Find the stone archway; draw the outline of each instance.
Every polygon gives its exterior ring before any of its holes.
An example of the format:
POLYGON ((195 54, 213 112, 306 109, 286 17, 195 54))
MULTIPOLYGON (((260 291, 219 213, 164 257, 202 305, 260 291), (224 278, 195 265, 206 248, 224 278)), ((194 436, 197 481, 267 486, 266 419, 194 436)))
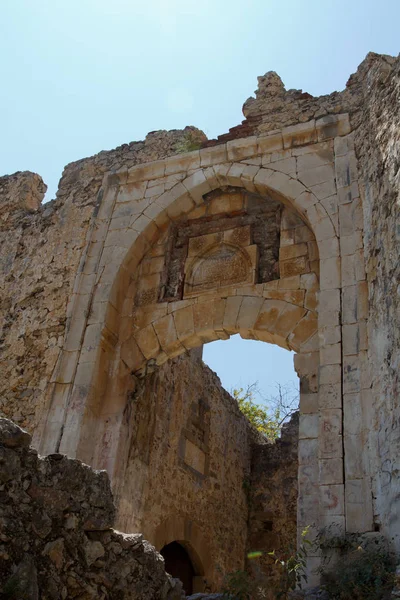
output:
MULTIPOLYGON (((64 349, 48 393, 49 407, 40 451, 51 452, 55 448, 99 466, 106 466, 115 480, 115 463, 125 452, 124 414, 127 389, 132 385, 132 370, 138 374, 190 344, 198 345, 197 333, 176 335, 176 349, 156 337, 161 350, 140 348, 137 338, 129 333, 135 289, 133 282, 138 268, 146 254, 171 224, 192 212, 201 211, 206 195, 228 186, 240 188, 251 194, 271 198, 297 214, 313 235, 319 272, 318 335, 306 342, 301 337, 296 366, 302 377, 313 371, 313 383, 303 385, 302 396, 303 426, 307 436, 300 442, 300 482, 303 492, 299 502, 299 522, 306 522, 318 512, 321 524, 335 524, 341 530, 369 531, 372 527, 372 513, 368 478, 361 460, 355 459, 363 442, 360 427, 343 438, 342 422, 362 412, 360 391, 368 386, 360 378, 365 348, 360 349, 355 329, 365 317, 365 271, 360 252, 349 243, 354 231, 362 229, 358 219, 351 221, 347 188, 356 191, 357 173, 346 114, 285 128, 280 132, 238 140, 110 174, 105 177, 100 204, 70 307, 70 325, 64 349), (124 360, 120 360, 126 332, 134 338, 139 350, 131 343, 130 358, 125 347, 124 360), (339 239, 346 243, 346 261, 341 261, 339 239), (342 331, 347 336, 345 348, 342 344, 342 331)), ((267 341, 279 343, 282 338, 273 327, 267 341)), ((214 307, 228 302, 228 297, 220 295, 212 300, 214 307)), ((223 324, 216 327, 203 328, 215 335, 224 330, 223 324)), ((255 304, 260 290, 247 294, 255 304)), ((255 329, 241 325, 242 331, 255 329)), ((287 246, 297 246, 294 239, 287 246)))
MULTIPOLYGON (((104 444, 94 459, 96 466, 112 468, 107 460, 115 458, 118 471, 114 472, 114 488, 119 500, 124 527, 130 529, 126 519, 130 511, 129 499, 134 494, 135 480, 125 475, 130 428, 124 404, 128 392, 135 387, 133 375, 140 378, 168 360, 202 344, 238 333, 243 337, 273 343, 297 353, 296 364, 302 383, 302 393, 309 403, 304 407, 300 433, 304 447, 311 443, 312 452, 301 466, 307 493, 318 485, 316 470, 318 464, 316 419, 318 407, 317 382, 319 360, 317 334, 318 251, 315 239, 310 229, 299 216, 276 200, 232 186, 205 196, 207 211, 203 216, 197 208, 182 219, 177 218, 153 243, 152 247, 144 255, 126 294, 129 304, 121 328, 120 342, 115 345, 115 363, 120 370, 110 382, 100 417, 105 426, 102 435, 111 451, 108 457, 104 456, 104 444), (197 290, 187 286, 186 273, 191 277, 193 264, 207 256, 209 248, 213 251, 211 277, 202 281, 197 290), (215 282, 214 275, 226 267, 224 251, 227 242, 233 251, 227 258, 230 266, 235 252, 246 256, 245 269, 231 278, 225 275, 223 280, 215 282), (222 265, 215 266, 215 256, 221 257, 215 250, 223 248, 222 265), (270 224, 261 233, 257 230, 258 222, 270 224), (176 240, 177 255, 171 245, 171 237, 176 240), (114 411, 117 404, 123 409, 119 414, 114 411), (182 274, 182 280, 176 278, 176 273, 182 274), (166 256, 169 247, 171 256, 166 256)), ((299 515, 299 529, 311 524, 318 525, 315 498, 308 511, 299 515)))
POLYGON ((201 531, 197 524, 187 518, 171 515, 159 525, 155 531, 148 536, 150 540, 158 551, 162 551, 162 549, 177 543, 185 550, 192 564, 193 570, 192 593, 205 591, 208 581, 212 581, 214 577, 214 567, 212 557, 210 553, 201 531))

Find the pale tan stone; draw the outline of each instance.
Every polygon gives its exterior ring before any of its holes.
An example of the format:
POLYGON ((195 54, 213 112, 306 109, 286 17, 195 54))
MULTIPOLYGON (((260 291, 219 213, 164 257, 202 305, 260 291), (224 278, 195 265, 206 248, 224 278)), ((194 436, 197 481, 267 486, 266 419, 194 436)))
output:
MULTIPOLYGON (((291 199, 295 199, 307 190, 302 183, 296 179, 294 179, 285 174, 278 171, 270 171, 267 182, 267 186, 281 194, 285 197, 291 199)), ((256 181, 259 175, 258 173, 254 180, 256 187, 258 187, 256 181)), ((263 170, 262 168, 260 172, 263 170)))
POLYGON ((75 373, 75 370, 78 363, 79 355, 78 351, 71 352, 65 351, 61 352, 54 372, 51 379, 52 382, 56 382, 60 384, 65 384, 73 382, 75 373))
POLYGON ((195 203, 193 199, 193 194, 186 194, 179 197, 172 202, 166 209, 167 214, 170 219, 174 219, 183 215, 189 212, 195 207, 195 203))
POLYGON ((303 289, 316 292, 319 288, 319 283, 317 275, 314 273, 305 273, 300 276, 300 288, 303 289))
POLYGON ((241 181, 245 188, 249 191, 253 193, 257 193, 257 189, 254 183, 254 179, 259 171, 260 167, 252 165, 246 165, 242 172, 241 177, 241 181))
POLYGON ((308 256, 311 264, 313 262, 319 261, 320 256, 319 255, 318 245, 316 241, 309 241, 311 242, 307 242, 308 254, 308 256))
POLYGON ((321 410, 326 409, 342 409, 342 395, 341 382, 333 384, 319 384, 319 406, 321 410))
POLYGON ((303 243, 298 243, 300 244, 295 244, 288 246, 281 247, 279 253, 279 257, 281 261, 282 261, 307 255, 308 253, 308 249, 307 244, 303 243))
POLYGON ((165 192, 165 187, 164 183, 160 183, 159 185, 153 186, 152 187, 148 186, 148 187, 145 194, 145 199, 149 198, 150 199, 155 198, 159 196, 165 192))
POLYGON ((357 250, 354 256, 354 264, 355 278, 357 282, 364 281, 366 278, 364 251, 363 249, 359 249, 361 250, 357 250))
POLYGON ((242 174, 246 166, 241 163, 235 162, 230 165, 227 177, 230 185, 240 187, 242 186, 242 174))
POLYGON ((147 186, 147 181, 137 182, 129 183, 125 185, 119 187, 118 192, 116 199, 116 203, 129 202, 133 204, 135 201, 139 201, 145 197, 145 193, 147 186))
POLYGON ((222 186, 229 185, 229 181, 227 175, 231 166, 231 165, 230 161, 229 163, 215 165, 212 167, 217 180, 218 181, 220 186, 222 186))
POLYGON ((280 260, 280 270, 283 278, 287 278, 304 273, 310 271, 310 266, 306 256, 302 256, 287 260, 280 260))
POLYGON ((338 189, 349 185, 358 178, 357 166, 357 162, 354 151, 352 151, 343 156, 339 156, 335 158, 335 165, 336 177, 337 185, 338 189))
POLYGON ((275 322, 280 314, 286 307, 287 303, 277 300, 265 300, 261 308, 256 322, 254 328, 257 330, 267 330, 273 331, 275 326, 275 322))
POLYGON ((316 464, 316 460, 318 455, 318 439, 304 439, 299 441, 299 465, 309 465, 316 464))
MULTIPOLYGON (((304 225, 301 225, 296 228, 294 233, 295 237, 295 243, 297 244, 305 242, 311 242, 315 240, 313 232, 311 231, 309 227, 303 224, 304 225)), ((282 238, 282 233, 281 236, 282 238)))
MULTIPOLYGON (((363 319, 368 318, 369 314, 368 289, 368 283, 365 281, 360 281, 356 287, 346 288, 353 291, 354 296, 356 296, 356 301, 357 319, 363 319)), ((345 296, 346 290, 343 291, 345 296)))
POLYGON ((307 144, 312 143, 317 141, 317 133, 315 127, 315 122, 316 121, 312 120, 305 123, 301 123, 297 125, 290 126, 283 129, 282 133, 284 148, 289 148, 297 146, 301 146, 307 144))
POLYGON ((319 293, 319 312, 321 323, 324 327, 330 327, 338 325, 341 310, 340 293, 340 289, 332 289, 330 290, 321 290, 319 293))
POLYGON ((301 414, 299 422, 299 440, 302 439, 318 438, 319 426, 319 417, 318 413, 316 414, 301 414))
POLYGON ((223 328, 227 331, 237 332, 237 325, 236 325, 240 307, 242 303, 242 296, 233 296, 228 298, 227 297, 225 312, 223 322, 223 328))
POLYGON ((340 364, 342 359, 341 356, 341 344, 334 344, 332 345, 325 346, 321 348, 321 365, 340 364))
POLYGON ((359 360, 357 356, 344 356, 343 363, 343 392, 345 393, 359 392, 361 388, 361 381, 360 379, 361 375, 360 371, 359 360))
POLYGON ((318 413, 318 393, 300 393, 300 412, 303 414, 314 413, 318 413))
POLYGON ((196 219, 201 218, 205 216, 207 211, 207 207, 204 203, 203 205, 197 206, 188 214, 188 218, 192 219, 196 219))
POLYGON ((334 172, 332 164, 324 164, 326 165, 319 166, 302 171, 299 170, 298 175, 299 180, 307 187, 311 187, 322 184, 326 182, 332 182, 334 179, 334 172))
POLYGON ((349 152, 354 150, 354 133, 349 133, 348 135, 341 137, 336 137, 334 141, 334 147, 335 157, 342 156, 346 155, 349 152))
POLYGON ((326 181, 315 185, 310 186, 310 191, 320 200, 330 197, 335 195, 337 191, 334 179, 330 179, 326 181))
POLYGON ((283 337, 286 338, 295 328, 295 327, 306 313, 307 311, 302 307, 293 305, 286 303, 286 305, 275 323, 274 330, 283 337))
POLYGON ((339 484, 333 484, 331 485, 320 485, 320 491, 321 513, 323 515, 345 515, 344 502, 344 486, 339 484))
POLYGON ((350 133, 351 129, 350 125, 349 116, 348 114, 341 114, 339 115, 327 115, 321 118, 316 120, 316 128, 318 135, 318 141, 322 141, 329 138, 335 138, 338 136, 345 136, 350 133))
POLYGON ((251 244, 251 230, 249 225, 227 230, 223 232, 223 239, 225 242, 245 247, 249 247, 251 244))
MULTIPOLYGON (((195 204, 198 205, 203 202, 203 195, 211 191, 210 185, 202 169, 197 170, 191 175, 182 181, 182 185, 192 198, 195 204)), ((173 187, 171 191, 175 189, 173 187)))
POLYGON ((253 329, 261 308, 264 302, 264 297, 257 297, 245 296, 241 303, 240 308, 237 319, 237 327, 239 331, 241 331, 249 329, 253 329))
POLYGON ((214 314, 212 309, 210 309, 209 303, 202 303, 193 305, 193 318, 195 330, 199 338, 206 342, 212 341, 218 339, 218 335, 215 333, 214 326, 214 314))
POLYGON ((305 345, 305 343, 313 337, 317 330, 317 314, 311 311, 307 311, 305 315, 297 324, 288 338, 290 344, 293 350, 297 351, 305 345))
POLYGON ((271 169, 287 174, 291 176, 296 176, 296 160, 293 156, 285 159, 271 162, 270 167, 271 169))
POLYGON ((222 238, 222 233, 210 233, 202 236, 194 237, 189 239, 188 246, 188 257, 196 256, 203 253, 207 248, 212 246, 220 242, 222 238))
POLYGON ((281 132, 277 133, 272 133, 269 135, 263 136, 259 136, 257 141, 258 143, 257 153, 263 155, 277 151, 281 150, 283 148, 283 144, 282 133, 281 132))
POLYGON ((132 372, 134 372, 142 368, 146 361, 146 359, 140 350, 138 345, 133 337, 124 343, 121 347, 121 358, 132 372))
POLYGON ((193 309, 192 305, 188 305, 173 312, 173 316, 175 324, 176 333, 180 341, 184 341, 188 337, 194 334, 194 330, 193 309))
POLYGON ((147 360, 156 357, 160 349, 158 339, 155 332, 152 323, 137 332, 134 336, 136 342, 140 350, 147 360))
POLYGON ((321 485, 343 484, 343 460, 340 458, 333 458, 329 459, 319 459, 319 481, 321 485))
POLYGON ((297 157, 297 169, 299 172, 318 167, 326 165, 333 164, 334 158, 333 152, 331 148, 327 145, 323 146, 319 144, 314 145, 316 146, 310 146, 310 151, 306 153, 301 154, 297 154, 297 150, 293 152, 297 157))
POLYGON ((321 290, 328 290, 339 289, 341 282, 340 272, 341 260, 337 257, 330 258, 324 259, 320 261, 321 268, 320 275, 320 284, 321 290))
POLYGON ((227 150, 228 160, 233 161, 237 161, 245 159, 245 158, 257 155, 258 151, 258 140, 257 136, 252 136, 245 138, 231 141, 227 142, 227 150))
POLYGON ((318 197, 313 193, 309 190, 302 192, 296 199, 296 205, 299 209, 299 210, 304 212, 309 208, 314 205, 318 203, 319 201, 318 197))
POLYGON ((365 531, 373 531, 373 521, 372 504, 366 500, 371 497, 371 491, 367 481, 364 479, 358 479, 352 480, 346 480, 346 530, 350 532, 365 531))
POLYGON ((223 299, 216 299, 213 302, 212 310, 213 308, 213 325, 215 330, 223 330, 223 322, 225 313, 226 305, 227 300, 223 299))
POLYGON ((339 251, 339 241, 337 237, 333 237, 328 239, 320 240, 318 244, 319 255, 320 259, 327 259, 339 256, 340 252, 339 251))
POLYGON ((295 304, 301 306, 304 304, 305 292, 304 290, 283 290, 269 289, 265 289, 262 294, 266 298, 275 299, 284 301, 288 303, 295 304))
POLYGON ((343 351, 344 355, 354 355, 358 353, 360 349, 360 338, 359 327, 357 323, 349 324, 343 325, 342 331, 343 345, 343 351))
POLYGON ((270 163, 273 163, 279 161, 285 160, 291 157, 293 153, 294 152, 290 149, 286 149, 288 150, 282 150, 273 152, 271 155, 270 163))
POLYGON ((209 207, 209 214, 228 213, 241 210, 243 207, 243 196, 240 192, 236 194, 226 194, 218 197, 212 200, 209 207))
POLYGON ((304 303, 304 307, 312 311, 316 311, 318 307, 318 298, 316 293, 317 292, 308 290, 305 294, 304 303))
POLYGON ((356 251, 363 248, 362 231, 356 231, 349 235, 345 236, 341 236, 340 240, 341 254, 344 256, 352 255, 356 253, 356 251))
POLYGON ((357 288, 356 284, 351 286, 345 287, 342 290, 342 323, 356 323, 359 317, 358 312, 358 303, 357 288))
MULTIPOLYGON (((235 290, 237 295, 246 296, 263 296, 264 288, 265 284, 255 284, 251 285, 243 285, 239 287, 235 290)), ((223 295, 225 296, 225 288, 223 291, 223 295)))
POLYGON ((274 284, 277 283, 278 287, 281 289, 295 290, 299 288, 300 288, 300 277, 299 275, 296 275, 288 277, 283 277, 276 282, 273 282, 274 284))
POLYGON ((176 174, 174 173, 185 172, 191 169, 198 169, 200 166, 200 153, 197 149, 193 151, 189 152, 170 157, 165 161, 165 175, 176 174))
POLYGON ((204 148, 200 150, 200 161, 201 167, 206 167, 217 164, 226 162, 228 160, 226 144, 219 144, 215 146, 208 148, 204 148))
POLYGON ((330 384, 336 384, 341 382, 341 369, 340 365, 321 365, 319 371, 319 382, 321 385, 330 384))

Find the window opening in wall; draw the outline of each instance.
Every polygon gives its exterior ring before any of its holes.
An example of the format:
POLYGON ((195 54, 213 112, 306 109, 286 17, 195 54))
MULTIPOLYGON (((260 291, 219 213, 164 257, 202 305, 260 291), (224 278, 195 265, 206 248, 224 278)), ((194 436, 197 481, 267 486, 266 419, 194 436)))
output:
POLYGON ((299 409, 299 380, 293 365, 294 353, 274 345, 260 341, 244 340, 238 335, 234 335, 228 340, 222 340, 206 344, 203 349, 203 360, 219 377, 224 388, 237 400, 242 411, 257 429, 269 439, 279 437, 282 426, 299 409))
POLYGON ((189 555, 184 547, 177 542, 172 542, 163 547, 160 552, 164 559, 166 571, 172 576, 181 580, 186 595, 189 595, 193 593, 193 579, 195 576, 195 570, 189 555))

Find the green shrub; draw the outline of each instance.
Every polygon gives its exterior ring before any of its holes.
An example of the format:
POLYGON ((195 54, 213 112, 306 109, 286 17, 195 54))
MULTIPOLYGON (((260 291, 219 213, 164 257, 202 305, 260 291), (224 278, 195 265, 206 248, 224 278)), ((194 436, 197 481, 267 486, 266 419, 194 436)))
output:
POLYGON ((253 600, 254 583, 248 573, 242 570, 238 570, 226 575, 224 579, 224 583, 222 588, 223 598, 227 600, 253 600))
POLYGON ((389 553, 382 550, 363 548, 359 546, 343 555, 334 565, 331 570, 323 570, 321 574, 323 586, 332 600, 384 600, 390 597, 395 581, 394 573, 395 569, 393 560, 389 553))
POLYGON ((196 131, 188 131, 175 145, 175 152, 179 154, 183 154, 189 152, 200 149, 202 147, 203 137, 200 132, 196 131))

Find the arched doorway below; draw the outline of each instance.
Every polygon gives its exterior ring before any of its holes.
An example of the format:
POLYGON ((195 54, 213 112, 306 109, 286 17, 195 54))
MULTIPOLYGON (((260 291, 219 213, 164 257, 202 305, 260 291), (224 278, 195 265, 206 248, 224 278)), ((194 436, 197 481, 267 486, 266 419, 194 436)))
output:
POLYGON ((186 595, 190 595, 194 592, 193 585, 193 579, 196 575, 195 570, 189 555, 185 548, 177 542, 173 542, 166 545, 161 549, 160 553, 163 557, 165 562, 165 570, 173 577, 181 580, 186 595))

